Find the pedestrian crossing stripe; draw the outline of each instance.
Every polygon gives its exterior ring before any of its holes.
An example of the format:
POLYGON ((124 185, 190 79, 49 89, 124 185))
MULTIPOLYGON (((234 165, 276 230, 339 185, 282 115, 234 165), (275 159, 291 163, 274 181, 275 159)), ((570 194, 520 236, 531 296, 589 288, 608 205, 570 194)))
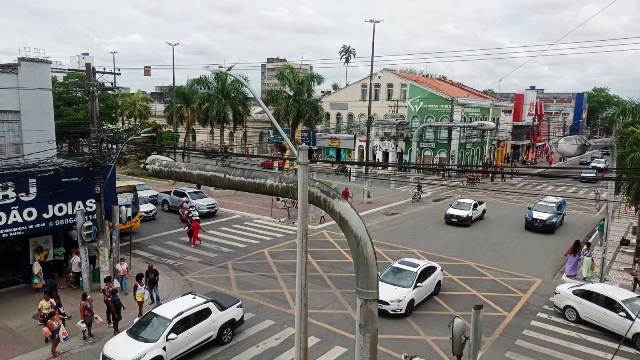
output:
POLYGON ((268 328, 275 323, 274 321, 267 319, 245 330, 238 333, 234 338, 232 343, 224 347, 220 347, 213 349, 213 351, 207 353, 208 356, 214 355, 226 350, 228 346, 239 342, 251 337, 259 332, 268 328))
POLYGON ((271 237, 260 235, 249 233, 245 231, 240 230, 227 227, 222 227, 221 230, 222 230, 243 235, 261 239, 265 240, 269 240, 274 239, 271 237))
POLYGON ((191 261, 197 262, 201 262, 201 259, 194 257, 182 254, 178 252, 172 250, 166 249, 162 247, 154 245, 148 245, 149 248, 159 252, 165 254, 178 258, 191 261))
POLYGON ((254 346, 231 358, 231 360, 249 360, 262 353, 266 350, 277 346, 286 340, 287 338, 295 333, 294 329, 288 326, 287 328, 267 339, 254 346))
POLYGON ((147 252, 140 250, 134 250, 132 252, 138 255, 158 262, 166 263, 171 265, 178 266, 183 265, 183 263, 174 260, 163 258, 147 252))
POLYGON ((209 257, 215 257, 218 255, 213 253, 212 253, 199 249, 193 248, 189 246, 170 241, 164 243, 168 245, 187 251, 201 255, 209 257))
POLYGON ((244 223, 252 226, 260 228, 269 230, 273 230, 281 232, 287 234, 294 234, 297 232, 294 230, 287 230, 275 228, 271 226, 264 225, 248 222, 244 223))
POLYGON ((249 243, 253 243, 255 244, 260 243, 260 241, 243 238, 235 235, 233 235, 218 231, 207 231, 207 234, 213 234, 218 236, 219 237, 225 237, 227 238, 245 242, 249 243))
MULTIPOLYGON (((293 360, 294 356, 295 348, 291 348, 273 360, 293 360)), ((308 349, 309 349, 320 341, 321 340, 313 336, 309 336, 311 337, 308 337, 308 349)))
POLYGON ((246 226, 234 224, 233 227, 245 230, 256 233, 260 234, 273 236, 278 237, 284 236, 284 234, 272 232, 256 229, 246 226))
POLYGON ((282 229, 295 231, 297 229, 296 227, 280 224, 270 222, 262 220, 255 220, 254 223, 258 223, 262 224, 269 225, 276 228, 282 228, 282 229))
POLYGON ((202 234, 199 234, 199 237, 206 240, 223 244, 236 247, 243 248, 247 246, 247 244, 244 244, 236 242, 221 239, 205 234, 200 233, 202 234))
MULTIPOLYGON (((571 337, 590 341, 590 342, 613 348, 618 348, 618 343, 616 343, 595 337, 571 331, 561 328, 536 321, 531 321, 531 325, 547 330, 565 335, 571 337)), ((640 354, 640 352, 637 351, 628 347, 623 346, 619 349, 621 350, 629 352, 636 354, 640 354)))
POLYGON ((331 360, 335 359, 348 350, 344 348, 339 346, 337 346, 331 349, 331 350, 320 357, 316 360, 331 360))
MULTIPOLYGON (((529 330, 524 330, 522 334, 529 336, 533 338, 562 346, 570 349, 575 350, 600 357, 605 359, 609 359, 612 354, 587 347, 567 341, 559 339, 555 337, 542 334, 529 330)), ((617 360, 629 360, 629 359, 617 356, 617 360)))
MULTIPOLYGON (((199 242, 197 245, 198 247, 201 246, 215 250, 221 251, 224 252, 233 252, 233 250, 231 249, 226 248, 211 244, 206 241, 202 242, 199 242)), ((189 239, 185 237, 184 237, 180 239, 189 242, 189 239)))

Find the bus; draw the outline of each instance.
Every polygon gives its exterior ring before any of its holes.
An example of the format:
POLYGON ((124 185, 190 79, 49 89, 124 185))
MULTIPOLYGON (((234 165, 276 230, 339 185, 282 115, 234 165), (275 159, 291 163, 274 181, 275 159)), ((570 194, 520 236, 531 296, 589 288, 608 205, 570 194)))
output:
POLYGON ((141 218, 138 195, 135 182, 125 181, 116 181, 116 190, 118 201, 120 219, 119 230, 122 232, 131 231, 140 227, 141 222, 141 218))

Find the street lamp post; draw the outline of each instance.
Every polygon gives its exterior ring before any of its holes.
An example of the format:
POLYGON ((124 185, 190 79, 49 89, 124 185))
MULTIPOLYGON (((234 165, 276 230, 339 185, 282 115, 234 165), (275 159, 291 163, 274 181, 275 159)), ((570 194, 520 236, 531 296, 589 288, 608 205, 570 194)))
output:
POLYGON ((138 140, 151 138, 156 136, 153 132, 152 134, 153 128, 146 128, 139 133, 132 136, 125 140, 118 151, 111 165, 108 173, 105 179, 109 179, 110 176, 114 169, 118 159, 122 151, 127 144, 129 142, 133 140, 138 140))
MULTIPOLYGON (((112 55, 113 65, 113 91, 115 103, 114 115, 117 125, 118 103, 118 93, 116 81, 116 74, 115 55, 119 52, 114 50, 115 51, 110 51, 111 55, 112 55)), ((124 129, 124 117, 122 120, 122 126, 124 129)))
POLYGON ((372 37, 371 53, 370 62, 369 85, 368 92, 368 107, 367 111, 366 132, 365 155, 365 169, 364 192, 365 202, 366 202, 368 190, 368 165, 370 157, 370 140, 372 121, 372 85, 373 67, 375 48, 375 34, 376 24, 380 23, 384 20, 380 19, 372 19, 374 18, 365 20, 365 22, 373 24, 372 37))
MULTIPOLYGON (((172 116, 173 132, 175 137, 178 131, 177 128, 176 116, 175 97, 175 47, 181 44, 178 42, 171 43, 170 41, 165 43, 172 48, 172 95, 171 99, 172 109, 172 116)), ((174 148, 174 159, 177 158, 177 139, 174 148)))

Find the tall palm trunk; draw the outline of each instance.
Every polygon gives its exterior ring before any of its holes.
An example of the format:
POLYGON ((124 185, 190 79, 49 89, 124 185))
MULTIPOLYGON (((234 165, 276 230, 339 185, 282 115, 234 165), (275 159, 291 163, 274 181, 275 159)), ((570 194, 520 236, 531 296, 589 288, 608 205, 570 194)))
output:
POLYGON ((348 84, 348 62, 345 67, 345 88, 348 84))
POLYGON ((186 147, 187 139, 190 134, 190 127, 191 126, 187 125, 182 147, 183 147, 182 155, 182 160, 184 163, 186 152, 186 147))
POLYGON ((225 127, 224 124, 220 124, 220 148, 223 149, 224 149, 224 131, 225 127))

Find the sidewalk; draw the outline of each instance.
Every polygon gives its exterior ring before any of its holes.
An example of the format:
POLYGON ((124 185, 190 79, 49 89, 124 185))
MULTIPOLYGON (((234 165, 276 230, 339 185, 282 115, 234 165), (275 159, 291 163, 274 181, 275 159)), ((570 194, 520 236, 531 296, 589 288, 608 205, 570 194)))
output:
MULTIPOLYGON (((41 331, 34 317, 38 303, 42 298, 42 292, 36 292, 27 285, 7 289, 0 292, 0 359, 39 360, 50 358, 50 344, 45 344, 41 331)), ((68 341, 60 344, 57 350, 63 353, 63 359, 65 353, 81 351, 84 346, 103 343, 113 336, 113 330, 107 326, 106 321, 101 324, 94 323, 93 332, 96 338, 87 342, 82 340, 81 331, 75 324, 80 320, 79 309, 80 298, 82 291, 78 289, 65 288, 59 291, 66 312, 74 317, 65 324, 72 338, 68 341)), ((189 290, 190 286, 186 284, 180 274, 170 270, 161 264, 154 264, 160 273, 160 294, 163 300, 173 298, 189 290)), ((123 318, 119 326, 121 332, 130 326, 137 314, 137 307, 131 291, 136 273, 145 271, 147 266, 145 261, 133 257, 132 274, 129 280, 129 295, 125 296, 122 291, 121 298, 126 309, 122 311, 123 318)), ((105 308, 100 291, 93 291, 89 294, 94 300, 95 313, 105 318, 105 308)), ((147 311, 150 307, 147 301, 143 311, 147 311)))

